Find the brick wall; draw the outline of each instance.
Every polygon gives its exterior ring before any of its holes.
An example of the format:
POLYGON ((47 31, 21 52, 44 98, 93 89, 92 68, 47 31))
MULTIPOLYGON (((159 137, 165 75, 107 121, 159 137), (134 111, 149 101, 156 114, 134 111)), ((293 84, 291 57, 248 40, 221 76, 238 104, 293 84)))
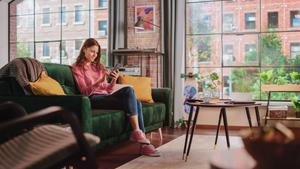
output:
MULTIPOLYGON (((154 18, 153 23, 159 26, 161 25, 160 20, 161 12, 160 7, 160 0, 128 0, 128 21, 127 19, 128 25, 128 48, 141 49, 156 49, 157 46, 157 51, 161 51, 160 34, 160 28, 153 26, 153 31, 140 31, 134 28, 134 25, 136 21, 136 9, 140 7, 147 6, 154 6, 154 18)), ((161 78, 162 74, 160 68, 160 62, 155 55, 144 55, 142 61, 142 75, 147 76, 152 78, 152 87, 161 86, 161 78), (156 84, 158 80, 158 85, 156 84)), ((137 57, 128 57, 127 63, 133 65, 138 65, 139 61, 137 57)))

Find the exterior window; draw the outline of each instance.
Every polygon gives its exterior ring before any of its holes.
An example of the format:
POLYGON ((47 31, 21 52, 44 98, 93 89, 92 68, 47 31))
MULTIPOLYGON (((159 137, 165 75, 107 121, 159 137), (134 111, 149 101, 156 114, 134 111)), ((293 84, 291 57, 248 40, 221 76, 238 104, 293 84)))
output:
POLYGON ((43 44, 43 57, 50 57, 50 50, 49 43, 45 42, 43 44))
POLYGON ((278 28, 278 12, 268 12, 268 28, 278 28))
POLYGON ((76 5, 75 8, 75 23, 83 23, 83 11, 82 10, 83 6, 81 5, 76 5))
POLYGON ((42 24, 45 25, 50 25, 50 8, 43 8, 42 11, 43 11, 42 20, 42 24))
POLYGON ((98 21, 98 32, 99 36, 107 36, 107 21, 98 21))
POLYGON ((205 29, 207 30, 204 32, 208 32, 212 31, 210 30, 212 25, 211 24, 211 16, 209 15, 205 15, 202 17, 202 21, 204 25, 203 24, 204 28, 205 29))
POLYGON ((293 59, 297 59, 295 58, 300 57, 300 43, 291 43, 290 47, 291 57, 293 59))
POLYGON ((256 61, 257 59, 256 44, 246 44, 245 47, 245 62, 247 63, 251 63, 256 61))
POLYGON ((79 51, 80 49, 82 44, 82 40, 75 40, 75 51, 79 51))
POLYGON ((227 45, 224 45, 223 54, 223 59, 225 60, 223 60, 225 64, 230 64, 234 61, 233 52, 233 45, 231 44, 227 45))
POLYGON ((107 0, 98 0, 98 4, 99 8, 106 8, 107 6, 107 0))
POLYGON ((290 14, 290 19, 291 27, 300 27, 300 11, 291 11, 290 14))
POLYGON ((256 27, 256 14, 254 13, 245 13, 245 29, 255 29, 256 27))
POLYGON ((223 23, 224 21, 223 26, 224 31, 228 32, 235 31, 236 29, 234 25, 233 14, 224 14, 223 23))
POLYGON ((59 7, 58 22, 62 24, 66 24, 66 13, 65 10, 66 12, 66 7, 59 7))

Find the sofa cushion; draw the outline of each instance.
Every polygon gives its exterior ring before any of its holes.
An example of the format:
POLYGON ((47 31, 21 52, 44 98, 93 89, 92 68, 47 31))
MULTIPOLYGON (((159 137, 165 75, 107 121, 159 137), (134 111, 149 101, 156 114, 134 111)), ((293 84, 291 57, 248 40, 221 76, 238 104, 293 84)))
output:
POLYGON ((145 126, 151 125, 154 124, 161 122, 165 121, 164 120, 165 115, 166 111, 165 105, 162 103, 143 103, 142 107, 143 107, 144 122, 145 126))
POLYGON ((118 80, 120 84, 128 84, 132 86, 133 86, 137 99, 141 101, 142 102, 150 103, 154 103, 151 92, 151 78, 147 77, 138 77, 123 75, 121 75, 118 80))
POLYGON ((73 95, 80 94, 80 93, 74 80, 74 78, 69 65, 56 64, 52 63, 44 63, 44 65, 47 71, 48 75, 58 81, 61 85, 67 95, 73 95))
POLYGON ((42 95, 46 96, 55 95, 65 95, 65 94, 62 88, 58 82, 54 79, 48 76, 45 71, 43 71, 38 80, 34 82, 29 82, 31 90, 34 95, 42 95))

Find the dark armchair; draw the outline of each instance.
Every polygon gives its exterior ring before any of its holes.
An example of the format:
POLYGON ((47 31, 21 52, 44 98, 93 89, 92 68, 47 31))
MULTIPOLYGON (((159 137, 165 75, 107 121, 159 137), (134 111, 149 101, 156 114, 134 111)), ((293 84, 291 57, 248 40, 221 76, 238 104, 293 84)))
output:
POLYGON ((97 168, 97 164, 92 146, 95 147, 96 144, 100 142, 99 138, 93 135, 87 133, 83 133, 78 120, 74 114, 61 108, 62 107, 52 106, 19 118, 16 118, 0 124, 0 133, 1 137, 5 135, 12 135, 14 132, 19 134, 5 141, 0 144, 0 168, 11 168, 9 169, 20 168, 32 169, 37 168, 41 169, 52 168, 59 168, 71 166, 75 168, 84 168, 95 169, 97 168), (45 122, 57 118, 61 119, 71 127, 72 131, 70 131, 66 128, 58 125, 48 124, 41 124, 41 122, 45 122))

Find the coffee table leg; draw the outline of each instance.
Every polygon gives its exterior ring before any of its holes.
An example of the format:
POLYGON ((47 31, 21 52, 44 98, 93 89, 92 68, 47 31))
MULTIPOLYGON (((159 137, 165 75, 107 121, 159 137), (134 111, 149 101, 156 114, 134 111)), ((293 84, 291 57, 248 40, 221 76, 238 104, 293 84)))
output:
POLYGON ((255 106, 256 119, 257 119, 258 126, 261 126, 260 122, 260 118, 258 106, 255 106))
POLYGON ((192 119, 194 106, 190 106, 190 111, 187 124, 186 136, 184 146, 183 154, 182 159, 185 160, 186 158, 186 148, 188 140, 188 136, 190 127, 191 119, 192 119))
POLYGON ((252 128, 251 116, 250 115, 249 107, 245 107, 247 117, 250 129, 251 128, 252 128))
POLYGON ((223 116, 223 119, 225 131, 227 143, 227 147, 230 148, 230 143, 229 139, 228 126, 227 119, 226 110, 224 107, 221 109, 223 113, 222 112, 223 116))
POLYGON ((215 144, 214 148, 216 148, 218 137, 219 132, 220 128, 220 125, 222 117, 222 109, 220 109, 219 117, 218 122, 217 130, 215 140, 215 144))
POLYGON ((198 107, 197 105, 196 110, 193 122, 192 129, 189 141, 189 143, 186 156, 185 160, 186 162, 190 151, 190 149, 192 142, 194 131, 194 130, 196 126, 197 119, 199 112, 199 105, 198 107))

